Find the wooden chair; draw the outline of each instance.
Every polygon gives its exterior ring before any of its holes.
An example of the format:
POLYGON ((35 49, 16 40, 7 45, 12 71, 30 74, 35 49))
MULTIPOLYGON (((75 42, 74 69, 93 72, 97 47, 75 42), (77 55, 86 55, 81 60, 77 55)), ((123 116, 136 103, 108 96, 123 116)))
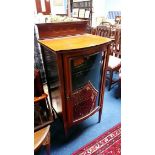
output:
POLYGON ((111 27, 101 26, 97 26, 97 28, 91 28, 90 33, 94 35, 98 35, 104 37, 110 38, 111 34, 111 27))
POLYGON ((109 77, 107 74, 107 78, 109 81, 109 86, 108 90, 110 91, 112 85, 119 81, 119 78, 116 80, 113 79, 113 76, 114 72, 119 72, 119 71, 121 67, 121 30, 119 29, 117 29, 115 34, 115 38, 111 46, 111 55, 109 57, 109 61, 107 71, 109 73, 109 77))
POLYGON ((96 33, 96 28, 90 27, 90 29, 88 33, 95 35, 96 35, 97 31, 96 33))
POLYGON ((112 25, 110 22, 104 21, 102 22, 101 22, 99 26, 102 26, 111 27, 112 25))
POLYGON ((116 16, 115 19, 115 23, 117 24, 121 24, 121 16, 116 16))
POLYGON ((45 146, 47 155, 50 155, 50 125, 48 125, 48 126, 39 130, 34 133, 34 151, 36 152, 41 146, 45 146))
POLYGON ((117 91, 116 98, 121 98, 121 70, 120 68, 119 75, 118 87, 117 91))
POLYGON ((118 83, 118 86, 115 91, 115 97, 118 98, 116 99, 121 98, 121 70, 120 68, 119 75, 119 79, 117 85, 118 83))
POLYGON ((90 33, 94 35, 98 35, 103 37, 107 37, 113 39, 113 43, 111 45, 111 52, 109 57, 109 61, 107 71, 107 79, 109 82, 109 86, 108 90, 110 91, 112 85, 118 82, 120 80, 118 79, 119 80, 114 80, 113 78, 113 74, 114 72, 118 72, 121 67, 121 29, 115 29, 117 28, 110 26, 112 27, 101 26, 97 26, 97 28, 91 28, 91 29, 90 33), (109 77, 108 75, 109 72, 109 77))
POLYGON ((97 30, 96 35, 98 35, 104 37, 110 38, 111 34, 111 27, 103 26, 97 26, 96 32, 97 30))

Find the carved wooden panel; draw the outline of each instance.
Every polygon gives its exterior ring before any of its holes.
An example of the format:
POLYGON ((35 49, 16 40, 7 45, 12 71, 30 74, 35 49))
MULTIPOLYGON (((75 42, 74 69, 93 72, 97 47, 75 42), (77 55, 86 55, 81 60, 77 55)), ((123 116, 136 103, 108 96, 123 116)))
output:
POLYGON ((80 34, 86 33, 87 27, 87 25, 88 21, 75 21, 73 22, 65 22, 53 23, 49 23, 37 24, 39 35, 39 39, 51 38, 55 37, 71 35, 80 34))

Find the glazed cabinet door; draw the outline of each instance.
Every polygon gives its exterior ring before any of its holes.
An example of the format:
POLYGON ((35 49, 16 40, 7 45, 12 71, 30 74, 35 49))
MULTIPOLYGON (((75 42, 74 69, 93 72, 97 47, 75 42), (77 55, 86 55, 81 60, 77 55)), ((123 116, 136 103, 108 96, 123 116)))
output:
POLYGON ((77 54, 69 56, 64 56, 65 82, 66 103, 67 107, 67 112, 68 118, 70 125, 75 124, 87 118, 93 114, 100 109, 100 105, 99 103, 100 99, 101 81, 102 75, 103 69, 102 71, 104 56, 104 52, 99 51, 95 52, 91 52, 91 53, 87 51, 86 54, 77 54))

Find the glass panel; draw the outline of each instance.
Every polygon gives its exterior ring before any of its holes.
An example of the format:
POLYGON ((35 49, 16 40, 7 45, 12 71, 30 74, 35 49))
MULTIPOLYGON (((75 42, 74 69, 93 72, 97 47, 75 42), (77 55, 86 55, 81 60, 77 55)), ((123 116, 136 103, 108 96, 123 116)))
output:
POLYGON ((71 69, 72 87, 72 91, 73 111, 73 119, 76 120, 83 117, 91 112, 97 105, 98 107, 99 97, 100 83, 101 77, 102 57, 103 56, 101 52, 91 55, 87 56, 79 57, 75 59, 71 59, 71 69))
POLYGON ((59 85, 58 71, 58 67, 56 61, 56 55, 50 51, 44 48, 44 54, 43 52, 44 56, 44 60, 46 71, 46 75, 47 81, 48 81, 50 85, 50 89, 53 89, 58 87, 59 85))

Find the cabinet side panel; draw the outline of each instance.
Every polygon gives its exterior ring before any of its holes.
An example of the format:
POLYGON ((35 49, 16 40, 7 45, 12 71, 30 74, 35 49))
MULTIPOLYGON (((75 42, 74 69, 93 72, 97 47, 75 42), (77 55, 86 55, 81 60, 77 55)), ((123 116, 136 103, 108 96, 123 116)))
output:
POLYGON ((50 95, 50 99, 52 106, 60 117, 62 116, 62 105, 61 98, 60 87, 60 83, 58 75, 58 70, 56 54, 49 50, 45 48, 43 48, 42 52, 44 60, 44 63, 46 74, 47 83, 49 95, 50 95))

